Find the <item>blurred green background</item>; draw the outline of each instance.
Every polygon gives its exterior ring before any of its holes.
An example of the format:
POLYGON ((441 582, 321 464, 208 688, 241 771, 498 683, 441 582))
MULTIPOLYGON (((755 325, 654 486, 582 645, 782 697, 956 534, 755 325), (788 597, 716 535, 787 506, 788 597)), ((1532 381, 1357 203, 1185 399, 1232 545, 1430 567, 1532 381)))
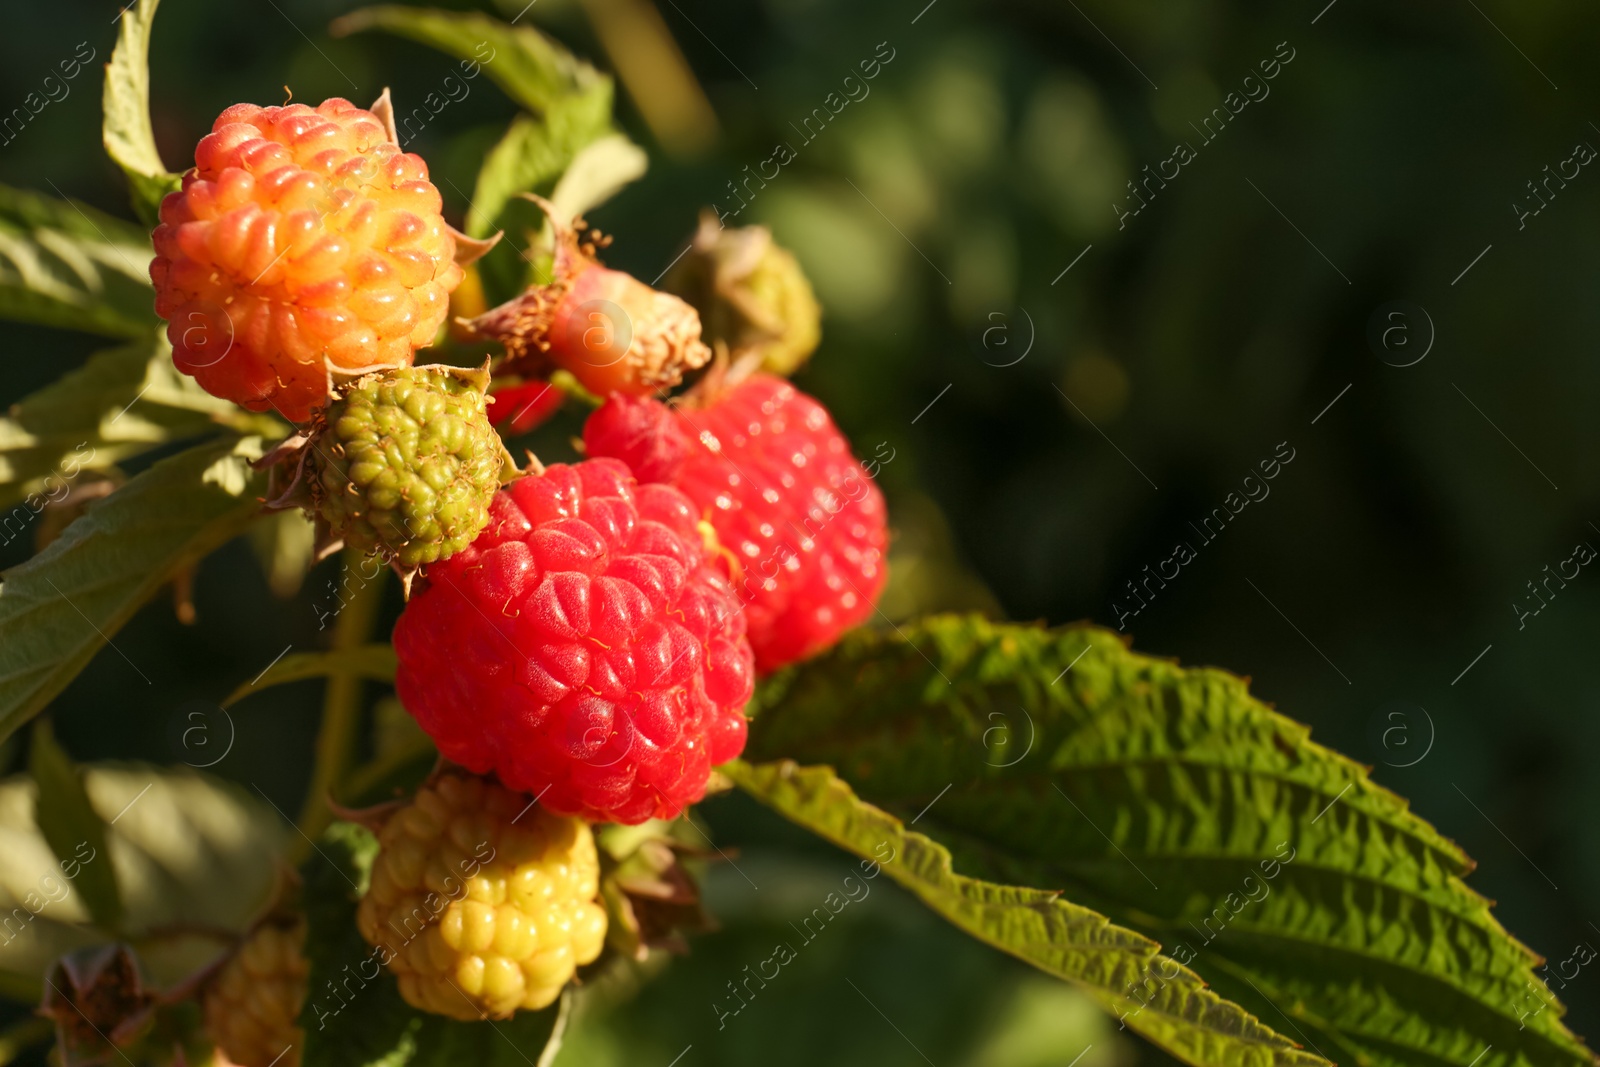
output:
MULTIPOLYGON (((1595 336, 1600 177, 1587 173, 1529 190, 1585 142, 1600 147, 1593 42, 1600 10, 1548 3, 1237 2, 725 0, 505 0, 497 14, 530 20, 621 77, 619 121, 652 154, 650 173, 592 216, 616 240, 607 263, 653 280, 684 247, 702 205, 738 206, 729 190, 785 140, 799 153, 731 222, 767 224, 801 259, 826 310, 823 347, 797 382, 827 402, 861 454, 894 449, 881 475, 896 532, 886 615, 980 607, 1016 619, 1120 621, 1112 602, 1187 540, 1199 553, 1125 625, 1139 649, 1251 675, 1256 692, 1362 762, 1483 864, 1472 880, 1511 931, 1552 959, 1600 936, 1600 776, 1588 768, 1600 741, 1593 635, 1600 615, 1600 576, 1580 573, 1535 616, 1526 584, 1600 535, 1596 361, 1580 354, 1595 336), (1211 544, 1190 530, 1285 442, 1295 457, 1211 544), (794 129, 865 59, 894 56, 809 144, 794 129), (1393 301, 1411 302, 1402 319, 1373 318, 1393 301), (1194 153, 1172 178, 1175 143, 1194 153), (1293 55, 1264 83, 1260 63, 1293 55)), ((708 890, 724 926, 617 1014, 582 1026, 561 1063, 601 1064, 738 1063, 1068 1064, 1165 1063, 1065 990, 949 930, 886 884, 722 1033, 709 1003, 847 871, 847 860, 735 797, 702 809, 743 873, 720 865, 708 890)), ((274 599, 248 546, 234 543, 201 566, 192 627, 158 601, 116 638, 151 684, 105 653, 52 705, 59 738, 77 759, 187 760, 182 730, 285 648, 317 648, 334 564, 315 570, 294 599, 274 599)), ((448 56, 376 33, 332 39, 328 22, 358 5, 319 0, 165 1, 152 45, 154 123, 166 162, 176 170, 227 104, 347 96, 364 105, 389 85, 403 114, 457 70, 448 56)), ((117 3, 13 5, 0 46, 0 107, 10 109, 86 42, 96 59, 0 151, 0 179, 128 214, 122 180, 98 146, 100 65, 110 56, 117 3)), ((257 786, 294 812, 307 780, 318 693, 312 683, 255 696, 234 714, 238 741, 213 772, 257 786)), ((516 109, 484 78, 405 143, 426 158, 457 222, 482 159, 516 109)), ((24 395, 79 363, 99 343, 72 333, 8 326, 4 401, 24 395)), ((1600 1034, 1600 977, 1585 972, 1563 994, 1577 1033, 1600 1034)), ((568 411, 534 438, 542 458, 563 459, 582 414, 568 411)), ((20 538, 0 550, 6 566, 32 551, 20 538)))

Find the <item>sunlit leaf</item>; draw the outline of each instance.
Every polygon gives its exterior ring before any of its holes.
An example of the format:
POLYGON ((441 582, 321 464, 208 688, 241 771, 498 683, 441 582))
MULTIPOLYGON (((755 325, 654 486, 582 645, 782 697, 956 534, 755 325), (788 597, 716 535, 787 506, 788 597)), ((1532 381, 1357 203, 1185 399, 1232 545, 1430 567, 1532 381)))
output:
MULTIPOLYGON (((609 129, 608 115, 594 116, 562 107, 544 118, 519 115, 489 154, 479 174, 472 205, 466 219, 468 234, 483 237, 505 226, 502 217, 508 204, 522 192, 550 193, 582 147, 609 129)), ((537 223, 540 214, 530 208, 524 215, 537 223)))
POLYGON ((168 171, 161 159, 154 140, 149 107, 149 44, 152 25, 159 0, 141 0, 121 13, 118 40, 107 68, 103 96, 103 140, 108 153, 127 175, 136 212, 148 224, 154 226, 161 198, 179 186, 180 177, 168 171))
POLYGON ((592 92, 603 102, 603 113, 610 114, 611 79, 575 56, 570 51, 526 23, 514 26, 482 14, 400 6, 374 6, 353 11, 333 22, 332 31, 337 36, 376 28, 414 40, 450 54, 463 64, 463 74, 475 78, 480 71, 496 82, 511 98, 534 113, 544 113, 567 101, 571 96, 592 92))
POLYGON ((610 134, 586 144, 565 170, 550 197, 559 217, 568 219, 580 216, 608 200, 623 188, 644 175, 648 166, 648 157, 644 151, 622 134, 610 134))
POLYGON ((1092 628, 1052 629, 937 616, 888 635, 857 632, 821 658, 772 679, 761 694, 747 757, 831 764, 865 800, 906 816, 955 853, 958 868, 981 878, 1051 889, 1163 943, 1166 953, 1194 967, 1216 990, 1336 1062, 1398 1067, 1420 1063, 1501 1067, 1591 1063, 1593 1059, 1561 1021, 1562 1008, 1532 968, 1539 958, 1502 928, 1486 900, 1462 882, 1472 865, 1465 855, 1354 762, 1309 740, 1309 731, 1251 696, 1244 681, 1218 670, 1188 668, 1130 652, 1117 635, 1092 628))
MULTIPOLYGON (((0 589, 0 739, 11 734, 65 687, 138 608, 177 573, 243 531, 258 514, 265 476, 249 464, 262 453, 259 439, 228 439, 200 445, 157 463, 90 509, 39 555, 5 573, 0 589)), ((155 685, 136 662, 126 661, 130 685, 155 685)))
POLYGON ((1262 1024, 1244 1010, 1209 991, 1196 974, 1159 952, 1160 945, 1135 932, 1115 925, 1096 912, 1064 900, 1058 892, 995 884, 954 873, 949 852, 926 836, 907 830, 899 819, 857 798, 829 767, 800 767, 789 761, 754 765, 736 761, 721 768, 741 787, 782 814, 862 858, 862 877, 886 874, 969 934, 1078 986, 1131 1027, 1188 1063, 1229 1067, 1241 1063, 1310 1067, 1328 1063, 1262 1024))
POLYGON ((85 896, 85 883, 97 868, 113 872, 124 907, 121 936, 134 945, 157 987, 169 988, 216 961, 237 935, 262 913, 278 892, 285 831, 282 819, 255 795, 190 769, 125 764, 82 767, 83 788, 96 816, 107 826, 104 847, 80 840, 67 856, 58 857, 34 820, 39 791, 32 777, 18 776, 0 782, 0 911, 13 920, 0 947, 0 993, 37 1000, 45 968, 63 952, 113 940, 115 935, 95 926, 85 896))
POLYGON ((157 325, 148 270, 153 253, 147 231, 79 203, 0 185, 0 318, 120 337, 142 337, 157 325))
MULTIPOLYGON (((104 855, 108 839, 104 819, 94 810, 79 770, 55 740, 48 719, 39 720, 32 731, 29 772, 37 788, 35 822, 60 864, 70 864, 81 857, 80 848, 104 855)), ((122 905, 113 867, 109 864, 85 865, 75 884, 93 921, 105 929, 115 929, 122 919, 122 905)))
MULTIPOLYGON (((63 497, 81 471, 107 469, 119 461, 170 441, 214 433, 225 427, 273 434, 280 425, 269 416, 253 415, 207 393, 174 368, 165 338, 149 332, 141 341, 94 355, 81 367, 18 402, 0 421, 0 508, 31 497, 27 508, 36 514, 48 500, 63 497)), ((15 510, 0 514, 0 535, 9 538, 32 517, 15 510)))

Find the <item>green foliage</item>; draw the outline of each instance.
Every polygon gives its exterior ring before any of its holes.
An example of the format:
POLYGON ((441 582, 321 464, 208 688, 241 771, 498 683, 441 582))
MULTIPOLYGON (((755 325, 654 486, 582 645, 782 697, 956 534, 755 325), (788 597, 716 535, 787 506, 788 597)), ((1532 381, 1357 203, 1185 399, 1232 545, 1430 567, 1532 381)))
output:
MULTIPOLYGON (((265 477, 250 465, 262 453, 258 438, 230 438, 197 446, 155 464, 72 524, 39 555, 7 572, 0 588, 0 739, 11 734, 61 691, 140 606, 176 574, 239 533, 257 516, 265 477)), ((130 661, 128 668, 146 684, 155 684, 130 661)))
POLYGON ((80 837, 60 856, 35 821, 36 807, 45 795, 31 777, 19 776, 0 781, 0 839, 7 862, 0 864, 0 912, 11 919, 0 955, 0 992, 23 999, 37 999, 46 968, 63 953, 119 939, 133 946, 157 989, 179 986, 216 961, 232 940, 262 913, 278 892, 285 831, 273 810, 239 788, 189 769, 126 764, 86 766, 80 779, 95 818, 106 826, 103 845, 80 837), (85 883, 97 868, 113 870, 124 912, 119 933, 96 926, 85 898, 85 883))
POLYGON ((193 380, 175 370, 165 338, 152 333, 137 342, 96 354, 80 367, 14 405, 8 416, 0 417, 0 506, 9 506, 34 495, 30 508, 38 512, 44 499, 59 499, 67 486, 84 470, 108 470, 121 460, 171 441, 215 432, 223 426, 279 434, 283 425, 271 417, 252 415, 203 391, 193 380))
POLYGON ((284 510, 269 516, 251 527, 249 533, 251 546, 274 595, 286 599, 293 597, 300 589, 314 560, 316 538, 314 525, 302 511, 284 510))
POLYGON ((469 64, 477 64, 514 100, 532 113, 517 118, 485 159, 466 218, 467 234, 482 238, 498 230, 522 235, 487 255, 480 265, 491 304, 510 297, 530 283, 530 264, 524 260, 525 245, 544 227, 542 214, 515 199, 522 192, 552 193, 584 148, 605 138, 610 146, 596 158, 572 199, 583 202, 580 209, 594 206, 643 172, 636 161, 641 153, 612 128, 613 85, 611 79, 529 25, 512 26, 480 14, 390 6, 359 9, 332 24, 337 35, 379 28, 435 47, 469 64))
POLYGON ((154 139, 149 110, 149 74, 148 57, 151 29, 159 0, 140 0, 121 14, 118 40, 107 68, 103 97, 103 141, 108 154, 123 170, 129 180, 132 203, 140 219, 154 227, 161 199, 179 186, 180 176, 170 173, 161 160, 154 139))
POLYGON ((572 96, 590 97, 592 106, 609 119, 611 103, 611 80, 591 65, 573 56, 568 50, 529 25, 513 26, 481 14, 398 6, 376 6, 357 10, 336 20, 331 31, 338 36, 377 28, 434 47, 463 61, 477 63, 514 100, 533 113, 547 113, 569 104, 572 96))
POLYGON ((973 873, 1027 885, 1060 887, 1067 896, 1167 944, 1167 953, 1195 966, 1220 992, 1276 1021, 1333 1060, 1374 1064, 1588 1064, 1593 1058, 1560 1021, 1561 1008, 1532 970, 1538 957, 1499 926, 1486 900, 1463 884, 1472 862, 1356 763, 1310 741, 1307 730, 1250 696, 1243 681, 1218 670, 1192 669, 1132 653, 1112 633, 1083 627, 1054 631, 966 617, 935 617, 890 636, 859 632, 827 655, 774 678, 762 691, 747 756, 830 763, 867 801, 913 815, 973 873), (1553 1008, 1522 1019, 1518 1006, 1535 997, 1553 1008))
POLYGON ((311 962, 310 991, 300 1022, 306 1033, 303 1067, 453 1067, 458 1064, 511 1067, 545 1063, 541 1051, 558 1039, 562 1010, 555 1006, 538 1012, 520 1012, 507 1022, 462 1022, 415 1011, 401 999, 395 978, 379 966, 378 951, 364 941, 356 927, 355 911, 378 847, 373 833, 352 823, 336 823, 324 834, 318 848, 303 867, 309 928, 307 951, 311 962))
POLYGON ((612 197, 624 187, 642 177, 648 168, 648 157, 644 151, 622 134, 612 133, 589 142, 573 158, 562 174, 550 196, 558 217, 573 218, 581 216, 612 197))
MULTIPOLYGON (((29 772, 38 790, 35 799, 35 822, 60 864, 71 864, 77 857, 78 848, 86 845, 92 852, 105 856, 107 848, 106 826, 89 799, 81 774, 55 740, 47 718, 38 721, 32 731, 29 772)), ((121 921, 123 908, 112 864, 86 864, 75 884, 94 923, 108 930, 116 930, 121 921)))
POLYGON ((157 325, 148 273, 152 253, 148 232, 78 202, 0 186, 0 318, 120 337, 141 337, 157 325))
POLYGON ((863 871, 878 867, 964 931, 1079 987, 1141 1034, 1180 1058, 1194 1064, 1305 1067, 1328 1064, 1209 990, 1196 974, 1159 952, 1160 946, 1142 935, 1110 923, 1103 915, 1063 900, 1058 892, 995 884, 955 874, 949 851, 924 835, 907 830, 899 819, 861 800, 827 767, 800 767, 788 760, 754 766, 737 761, 722 768, 738 785, 792 820, 863 858, 863 871))
POLYGON ((520 114, 489 154, 478 176, 473 203, 466 220, 467 232, 474 237, 486 237, 497 228, 509 202, 521 192, 549 193, 581 147, 604 130, 592 124, 589 117, 565 108, 540 118, 520 114))
POLYGON ((221 704, 227 707, 250 695, 275 686, 308 679, 328 677, 337 674, 379 681, 392 681, 396 670, 395 652, 390 644, 371 644, 349 651, 299 653, 284 656, 272 665, 258 678, 237 687, 221 704))

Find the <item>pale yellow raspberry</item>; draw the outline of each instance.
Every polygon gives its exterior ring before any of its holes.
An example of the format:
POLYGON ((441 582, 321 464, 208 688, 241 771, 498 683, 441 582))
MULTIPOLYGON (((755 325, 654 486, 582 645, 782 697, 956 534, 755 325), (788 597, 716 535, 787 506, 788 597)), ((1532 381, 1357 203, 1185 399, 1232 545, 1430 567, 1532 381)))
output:
POLYGON ((422 788, 411 803, 393 813, 379 833, 380 851, 373 865, 370 887, 357 912, 358 927, 397 977, 403 998, 414 1007, 459 1019, 507 1018, 520 1009, 538 1009, 553 1003, 579 966, 593 961, 603 948, 607 916, 598 901, 600 867, 591 831, 582 820, 549 814, 526 796, 479 777, 449 773, 422 788))
POLYGON ((224 1059, 241 1067, 299 1067, 305 1039, 297 1021, 306 996, 310 965, 304 954, 306 927, 302 920, 289 925, 264 925, 251 934, 208 984, 203 1000, 206 1029, 224 1059))

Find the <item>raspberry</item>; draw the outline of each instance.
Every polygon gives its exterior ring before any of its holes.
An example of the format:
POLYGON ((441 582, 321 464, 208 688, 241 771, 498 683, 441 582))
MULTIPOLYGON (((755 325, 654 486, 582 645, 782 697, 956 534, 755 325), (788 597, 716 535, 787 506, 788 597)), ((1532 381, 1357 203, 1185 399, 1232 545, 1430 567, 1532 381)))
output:
POLYGON ((747 727, 741 711, 753 688, 753 661, 737 599, 703 542, 695 508, 681 492, 666 485, 638 485, 626 466, 615 460, 592 460, 519 478, 494 497, 489 525, 470 547, 429 569, 394 630, 398 696, 447 758, 481 774, 493 769, 507 786, 535 794, 552 811, 625 824, 675 816, 703 795, 711 767, 742 752, 747 727))
POLYGON ((253 932, 213 978, 204 993, 203 1004, 206 1030, 226 1060, 243 1067, 299 1067, 305 1037, 297 1022, 306 995, 310 966, 303 952, 307 932, 303 920, 289 925, 263 925, 253 932))
POLYGON ((260 107, 242 103, 225 110, 196 148, 196 165, 162 204, 150 271, 178 370, 193 376, 209 392, 259 412, 271 408, 299 423, 326 397, 329 370, 347 373, 411 363, 413 349, 429 344, 447 314, 449 295, 462 278, 453 238, 441 214, 441 198, 419 156, 400 152, 379 117, 336 97, 317 106, 260 107))
POLYGON ((494 425, 509 437, 521 435, 543 424, 562 406, 566 393, 548 381, 535 379, 524 383, 512 384, 496 384, 492 390, 495 403, 492 418, 494 425))
POLYGON ((641 395, 678 384, 684 372, 706 364, 711 351, 701 340, 701 322, 694 308, 676 296, 653 289, 628 274, 603 267, 594 258, 597 246, 591 241, 580 245, 574 228, 561 221, 546 200, 530 197, 546 211, 557 238, 550 285, 538 285, 472 321, 476 335, 501 341, 508 356, 507 370, 542 374, 552 366, 567 370, 587 389, 600 396, 616 391, 641 395))
POLYGON ((508 457, 486 413, 487 373, 433 365, 369 375, 347 385, 319 417, 307 457, 317 473, 310 486, 316 509, 334 534, 359 551, 380 552, 408 570, 444 558, 469 545, 488 522, 488 504, 499 487, 501 467, 508 457))
POLYGON ((552 814, 528 798, 484 779, 448 773, 420 789, 413 801, 390 816, 379 834, 380 850, 372 866, 370 888, 358 907, 357 924, 364 938, 377 948, 397 978, 402 996, 413 1007, 459 1019, 507 1018, 520 1009, 539 1009, 553 1002, 579 966, 594 961, 604 945, 607 919, 598 902, 599 865, 592 833, 582 821, 552 814))
POLYGON ((589 456, 611 456, 627 461, 642 482, 667 482, 678 487, 701 509, 740 567, 739 583, 758 671, 767 672, 820 651, 870 615, 886 579, 886 512, 882 496, 821 404, 779 378, 756 373, 703 406, 670 408, 656 401, 614 395, 590 417, 583 435, 589 456))
POLYGON ((666 287, 689 301, 699 312, 709 336, 727 344, 734 362, 751 360, 770 373, 787 376, 802 366, 820 342, 821 310, 811 286, 792 253, 776 244, 766 227, 724 228, 714 211, 705 212, 689 253, 667 276, 666 287))

